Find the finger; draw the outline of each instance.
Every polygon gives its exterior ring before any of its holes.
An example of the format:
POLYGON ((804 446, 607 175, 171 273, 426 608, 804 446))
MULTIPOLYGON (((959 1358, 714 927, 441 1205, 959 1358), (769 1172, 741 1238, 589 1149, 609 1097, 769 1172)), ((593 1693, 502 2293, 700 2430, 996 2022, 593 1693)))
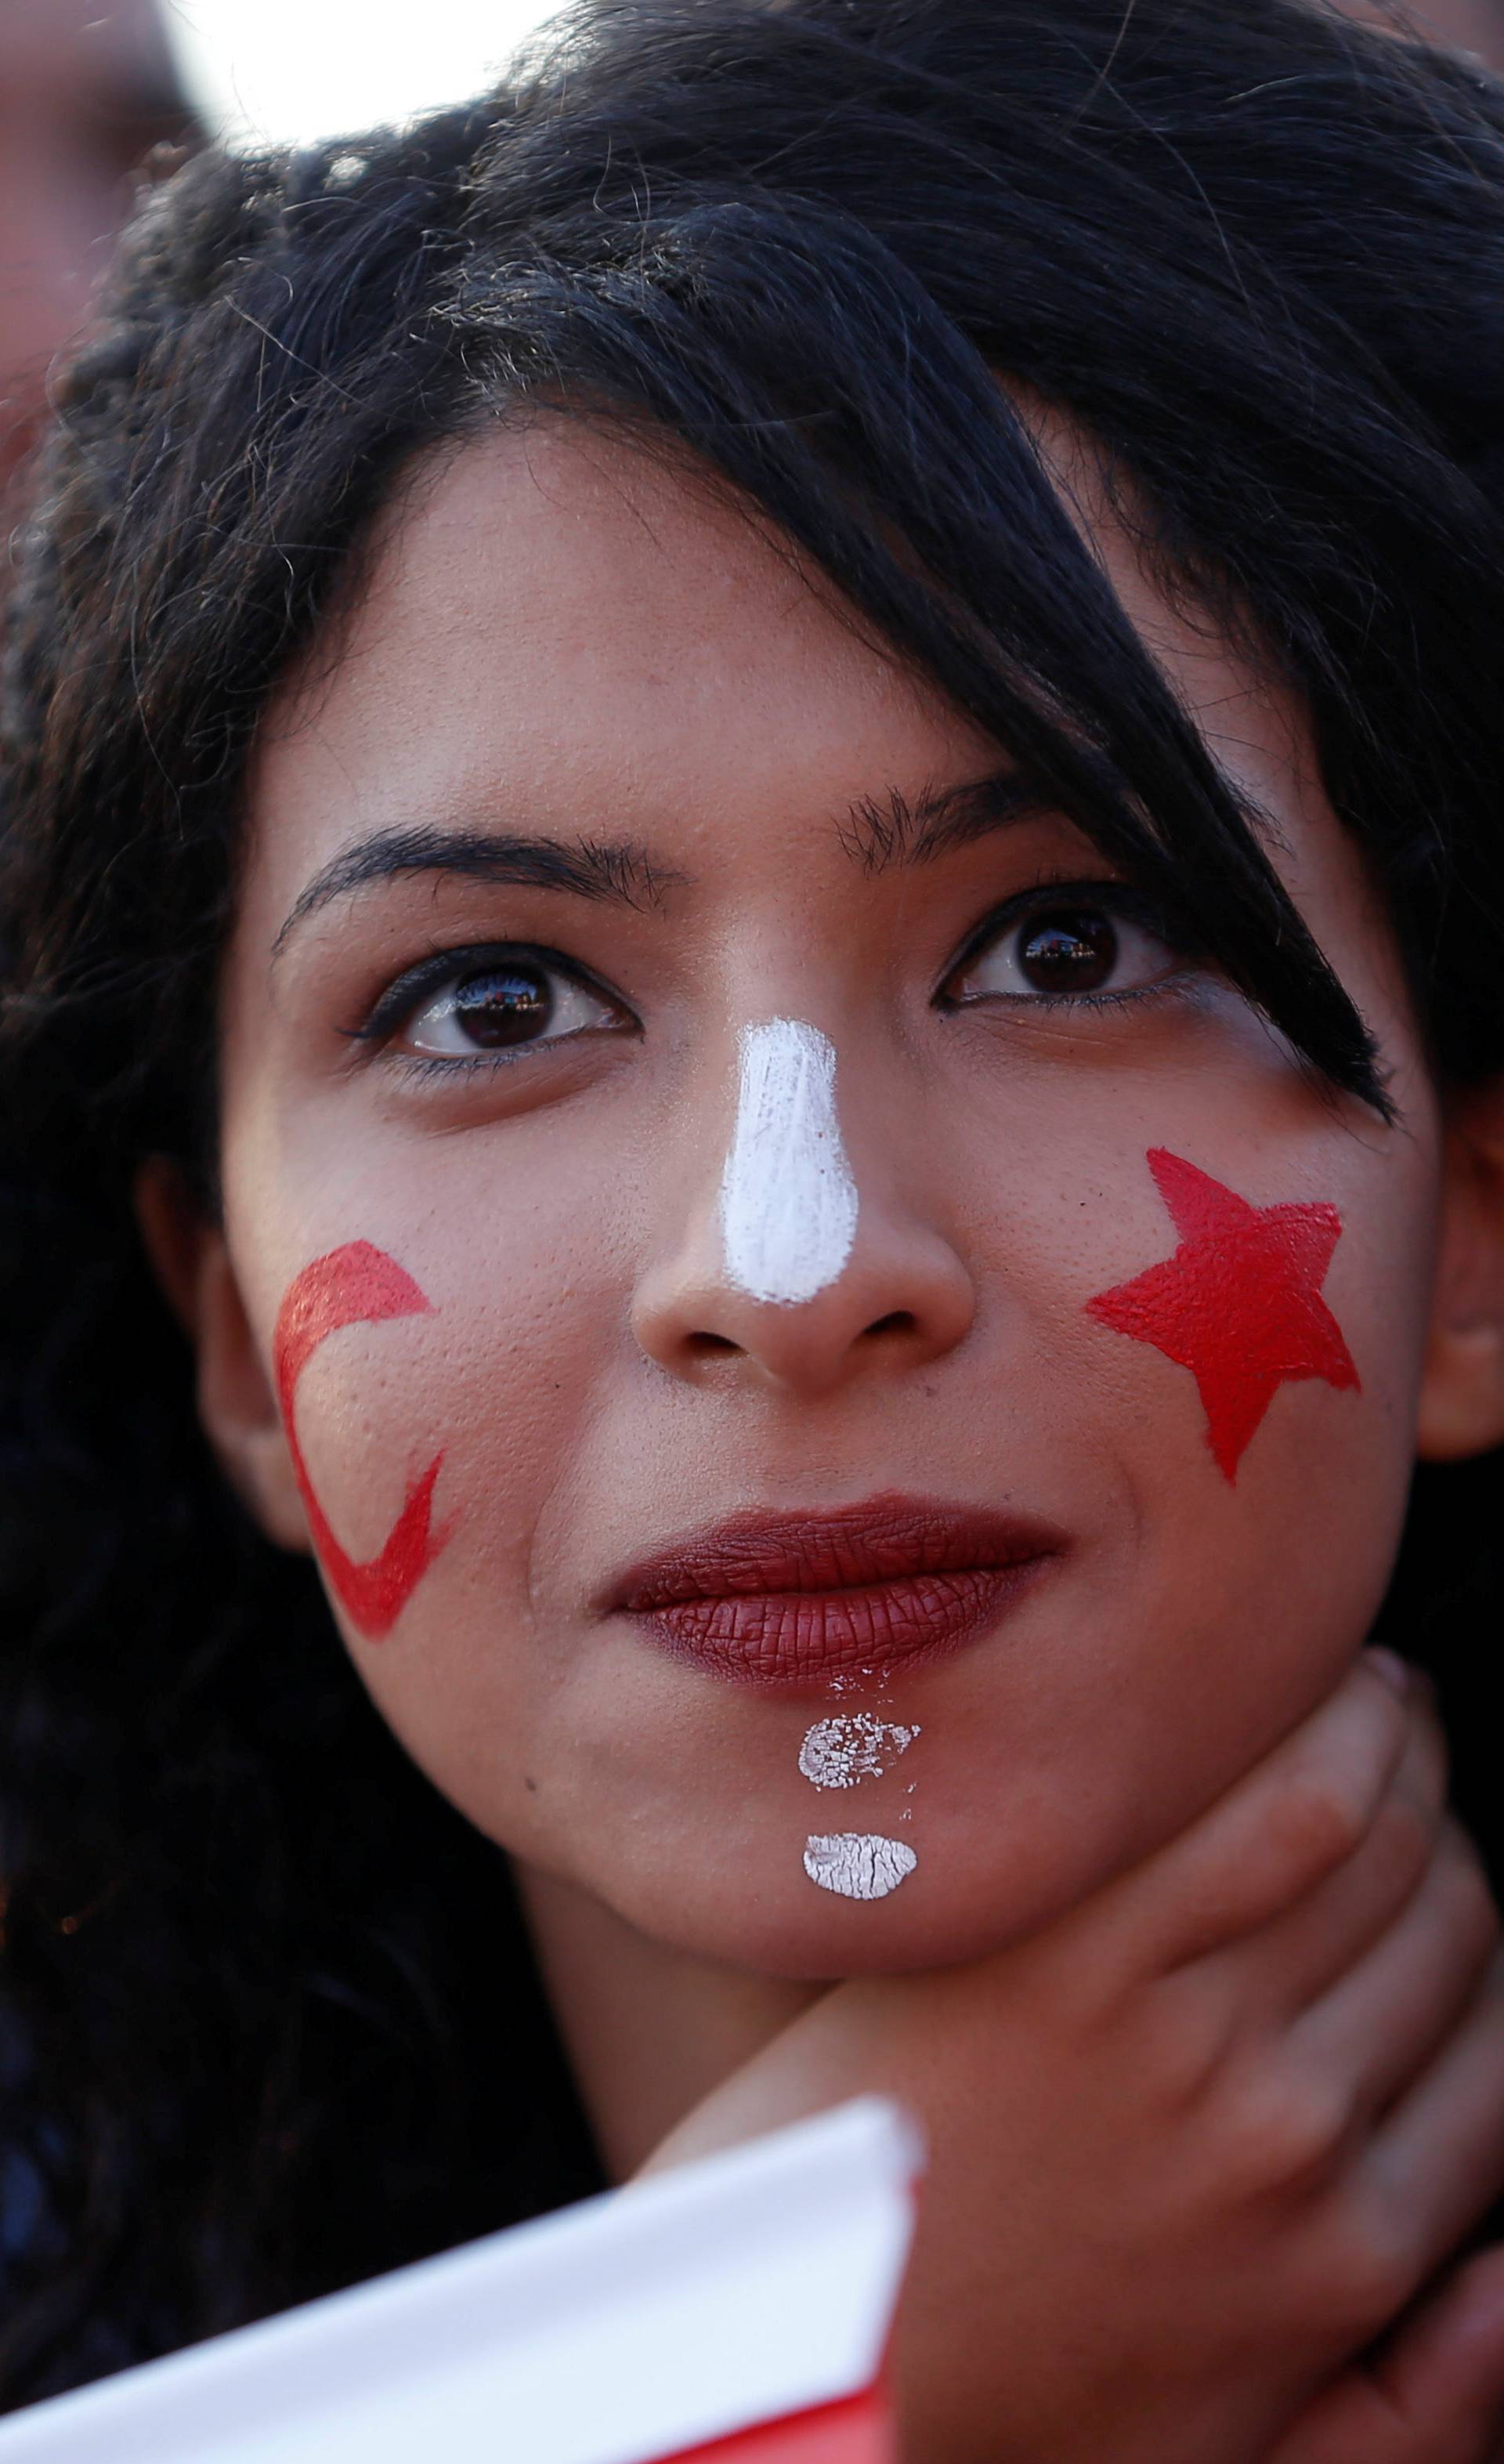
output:
POLYGON ((1494 2248, 1460 2268, 1419 2306, 1369 2360, 1345 2371, 1306 2409, 1275 2448, 1268 2464, 1491 2464, 1504 2421, 1504 2250, 1494 2248))
POLYGON ((1433 2063, 1375 2128, 1362 2160, 1362 2174, 1376 2205, 1375 2229, 1400 2255, 1415 2282, 1424 2282, 1504 2189, 1504 1958, 1495 1956, 1468 2015, 1433 2063))
POLYGON ((1351 2081, 1356 2121, 1366 2121, 1402 2096, 1436 2058, 1474 2001, 1499 1942, 1498 1918, 1479 1859, 1457 1824, 1446 1824, 1420 1886, 1373 1947, 1299 2017, 1290 2034, 1289 2049, 1319 2076, 1351 2081))
MULTIPOLYGON (((1270 2008, 1283 2014, 1297 2014, 1332 1989, 1393 1932, 1429 1878, 1446 1824, 1446 1764, 1439 1730, 1424 1700, 1407 1723, 1403 1753, 1354 1852, 1274 1921, 1213 1955, 1216 1966, 1238 1966, 1237 1990, 1245 2007, 1262 1992, 1270 2008)), ((1463 1852, 1459 1834, 1452 1859, 1463 1852)))
POLYGON ((1117 1938, 1138 1973, 1173 1969, 1242 1937, 1283 1912, 1347 1859, 1361 1842, 1415 1730, 1434 1729, 1434 1719, 1419 1686, 1403 1693, 1364 1654, 1324 1704, 1196 1822, 1113 1887, 1110 1916, 1117 1938))

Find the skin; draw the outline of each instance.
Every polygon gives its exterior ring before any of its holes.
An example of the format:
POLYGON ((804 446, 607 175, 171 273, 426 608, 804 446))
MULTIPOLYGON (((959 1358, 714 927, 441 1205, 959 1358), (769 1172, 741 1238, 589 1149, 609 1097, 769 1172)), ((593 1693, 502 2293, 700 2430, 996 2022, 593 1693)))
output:
POLYGON ((252 851, 225 989, 224 1187, 228 1247, 262 1358, 284 1290, 309 1259, 360 1237, 415 1276, 430 1313, 324 1344, 301 1375, 297 1424, 316 1492, 353 1554, 381 1546, 414 1470, 446 1453, 435 1509, 455 1530, 394 1633, 352 1649, 386 1717, 447 1796, 527 1862, 579 1885, 654 1940, 764 1972, 807 1977, 964 1960, 1036 1928, 1179 1828, 1332 1687, 1380 1600, 1408 1475, 1437 1235, 1439 1118, 1356 857, 1290 759, 1288 715, 1207 646, 1187 640, 1176 678, 1216 715, 1230 763, 1299 831, 1298 892, 1320 938, 1394 1055, 1406 1135, 1313 1089, 1242 1001, 1210 982, 1093 1015, 994 1002, 948 1016, 931 996, 980 918, 1048 868, 1093 878, 1102 866, 1070 825, 1050 818, 866 884, 839 833, 859 799, 982 777, 997 757, 864 645, 741 521, 598 443, 538 434, 478 446, 433 482, 379 559, 334 682, 285 705, 257 769, 252 851), (821 1698, 769 1699, 680 1663, 598 1599, 644 1550, 749 1506, 825 1507, 892 1489, 1015 1506, 1064 1531, 1070 1545, 992 1639, 892 1684, 894 1715, 924 1729, 901 1771, 863 1790, 863 1821, 895 1823, 913 1780, 919 1873, 882 1906, 841 1904, 810 1889, 799 1856, 817 1811, 796 1755, 821 1698), (1163 1145, 1255 1200, 1335 1203, 1346 1227, 1325 1290, 1365 1381, 1360 1397, 1313 1382, 1284 1388, 1232 1486, 1215 1472, 1187 1373, 1088 1319, 1085 1303, 1169 1252, 1175 1241, 1144 1158, 1163 1145), (802 1306, 760 1305, 726 1280, 714 1219, 742 1023, 778 1014, 813 1019, 838 1046, 843 1130, 862 1205, 853 1256, 840 1279, 802 1306), (554 943, 593 970, 641 1020, 432 1082, 348 1041, 384 983, 443 939, 554 943), (674 883, 642 910, 420 874, 335 901, 269 950, 310 879, 359 838, 459 818, 469 827, 632 839, 674 883))
MULTIPOLYGON (((369 1241, 416 1279, 428 1310, 331 1334, 300 1372, 296 1425, 314 1491, 348 1551, 373 1557, 435 1454, 445 1545, 382 1639, 340 1628, 381 1712, 443 1792, 517 1859, 551 1988, 610 2161, 624 2173, 698 2106, 667 2155, 690 2154, 869 2082, 905 2089, 930 2121, 936 2174, 900 2361, 916 2454, 997 2458, 999 2420, 1018 2425, 1018 2453, 1263 2456, 1305 2406, 1355 2400, 1335 2372, 1425 2283, 1504 2169, 1490 1913, 1468 1851, 1442 1823, 1440 1764, 1423 1708, 1352 1664, 1384 1590, 1415 1454, 1477 1451, 1504 1435, 1504 1228, 1496 1102, 1446 1108, 1428 1077, 1388 928, 1322 795, 1298 707, 1153 585, 1094 488, 1090 453, 1057 423, 1043 442, 1128 609, 1230 771, 1277 822, 1280 869, 1384 1049, 1402 1126, 1320 1088, 1219 978, 1141 941, 1133 998, 1066 1010, 953 970, 979 920, 1039 879, 1102 880, 1103 863, 1060 816, 1036 815, 919 867, 866 873, 849 847, 853 807, 976 781, 1001 757, 873 644, 753 524, 669 466, 578 426, 493 433, 423 470, 383 526, 331 645, 282 693, 262 737, 222 1010, 223 1226, 197 1223, 165 1171, 142 1179, 143 1228, 200 1350, 202 1412, 229 1472, 276 1539, 308 1545, 271 1363, 282 1295, 314 1258, 369 1241), (995 1633, 885 1687, 875 1706, 922 1735, 850 1815, 798 1774, 799 1740, 828 1701, 745 1690, 678 1661, 601 1599, 643 1551, 746 1507, 823 1507, 894 1489, 1020 1508, 1059 1528, 1064 1548, 995 1633), (1363 1382, 1283 1385, 1231 1483, 1214 1463, 1190 1376, 1085 1310, 1176 1245, 1144 1156, 1181 1155, 1255 1204, 1335 1205, 1344 1227, 1323 1289, 1363 1382), (830 1037, 861 1216, 846 1269, 807 1303, 762 1304, 728 1283, 715 1224, 742 1027, 782 1015, 830 1037), (1439 2185, 1401 2249, 1330 2141, 1320 2197, 1276 2130, 1250 2233, 1247 2108, 1223 2088, 1277 2076, 1360 2094, 1358 2045, 1418 2002, 1428 2020, 1364 2122, 1456 2052, 1446 2122, 1414 2125, 1411 2171, 1439 2185), (609 997, 570 1040, 436 1078, 387 1044, 351 1040, 385 986, 433 949, 541 943, 588 969, 609 997), (649 860, 631 905, 424 871, 352 891, 284 928, 320 869, 374 832, 427 826, 634 843, 649 860), (1284 1837, 1290 1739, 1311 1739, 1328 1823, 1208 1941, 1185 1930, 1229 1866, 1206 1826, 1264 1771, 1247 1837, 1284 1837), (1112 2349, 1059 2351, 1060 2323, 1111 2305, 1059 2253, 1112 2252, 1155 2181, 1183 2185, 1141 2230, 1152 2277, 1112 2349), (806 1834, 848 1824, 911 1838, 919 1869, 881 1904, 842 1903, 805 1879, 806 1834), (1166 2069, 1184 1976, 1210 2030, 1209 2128, 1184 2142, 1166 2069), (1004 2217, 1011 2266, 994 2280, 1014 2363, 1005 2387, 955 2369, 1004 2217), (1071 2132, 1103 2115, 1102 2200, 1072 2207, 1071 2132), (1267 2282, 1234 2352, 1198 2298, 1267 2282), (1362 1970, 1362 2028, 1300 2028, 1362 1970), (1337 2284, 1319 2325, 1273 2366, 1318 2284, 1337 2284), (999 2081, 1038 2128, 996 2129, 999 2081), (1045 2288, 1022 2338, 1014 2295, 1045 2288)), ((1423 2456, 1440 2458, 1437 2405, 1492 2406, 1491 2281, 1469 2280, 1431 2341, 1423 2456)), ((1341 2413, 1300 2452, 1293 2464, 1341 2464, 1341 2413)))
POLYGON ((1366 2464, 1469 2464, 1493 2456, 1504 2380, 1504 2254, 1489 2253, 1421 2305, 1382 2358, 1371 2349, 1481 2210, 1504 2159, 1499 2074, 1504 2028, 1496 1922, 1471 1849, 1444 1815, 1440 1743, 1424 1702, 1402 1709, 1367 1655, 1324 1706, 1179 1839, 1026 1944, 942 1974, 849 1980, 786 2026, 668 2137, 652 2167, 699 2155, 862 2089, 898 2097, 926 2117, 930 2167, 894 2355, 913 2458, 1199 2464, 1343 2464, 1362 2422, 1366 2464), (1409 2412, 1392 2399, 1385 2367, 1413 2392, 1409 2412))

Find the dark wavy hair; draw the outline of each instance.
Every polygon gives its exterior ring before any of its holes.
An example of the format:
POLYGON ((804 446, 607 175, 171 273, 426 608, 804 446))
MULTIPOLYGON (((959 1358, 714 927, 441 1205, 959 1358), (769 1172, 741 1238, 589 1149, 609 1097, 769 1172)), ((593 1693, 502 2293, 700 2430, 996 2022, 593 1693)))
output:
MULTIPOLYGON (((1247 638, 1307 699, 1329 794, 1385 893, 1442 1077, 1465 1082, 1504 1067, 1504 99, 1466 65, 1368 34, 1301 0, 598 0, 476 107, 292 155, 201 158, 143 207, 89 340, 60 378, 32 517, 15 542, 0 777, 0 1101, 8 1142, 0 1278, 0 2396, 16 2404, 570 2196, 596 2168, 498 1855, 403 1760, 349 1670, 309 1564, 273 1553, 224 1492, 195 1425, 190 1361, 145 1270, 129 1208, 132 1171, 151 1152, 178 1155, 214 1206, 214 973, 233 896, 242 777, 258 717, 412 459, 495 421, 547 411, 619 423, 771 517, 857 613, 1025 763, 1107 855, 1146 884, 1357 1119, 1391 1109, 1367 1031, 1279 885, 1261 815, 1239 804, 1066 518, 996 371, 1072 411, 1101 438, 1166 583, 1247 638)), ((1499 1461, 1419 1480, 1387 1631, 1441 1666, 1478 1816, 1477 1634, 1498 1627, 1499 1461)))

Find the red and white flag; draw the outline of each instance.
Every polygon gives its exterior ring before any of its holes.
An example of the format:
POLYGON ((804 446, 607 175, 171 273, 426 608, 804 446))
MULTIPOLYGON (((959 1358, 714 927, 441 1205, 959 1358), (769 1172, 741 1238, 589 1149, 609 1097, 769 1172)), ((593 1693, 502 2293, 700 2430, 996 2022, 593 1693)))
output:
POLYGON ((912 2231, 920 2151, 914 2130, 891 2103, 866 2098, 806 2123, 47 2401, 0 2422, 0 2464, 894 2464, 882 2365, 912 2231))

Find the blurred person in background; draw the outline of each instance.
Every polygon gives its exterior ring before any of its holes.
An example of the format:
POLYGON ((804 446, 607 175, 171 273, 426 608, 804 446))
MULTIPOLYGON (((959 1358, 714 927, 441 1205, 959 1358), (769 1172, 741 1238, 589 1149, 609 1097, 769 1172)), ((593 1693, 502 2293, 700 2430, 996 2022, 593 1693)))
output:
POLYGON ((1341 0, 1349 14, 1362 22, 1383 26, 1471 54, 1494 72, 1504 72, 1504 0, 1418 0, 1402 11, 1384 0, 1341 0))
POLYGON ((1499 0, 1428 0, 1428 5, 1414 11, 1418 28, 1439 41, 1471 52, 1494 70, 1504 69, 1504 9, 1499 0))
POLYGON ((0 0, 0 485, 11 477, 32 433, 52 359, 80 327, 94 285, 130 204, 131 177, 156 145, 183 146, 195 136, 192 111, 180 84, 154 0, 0 0))

